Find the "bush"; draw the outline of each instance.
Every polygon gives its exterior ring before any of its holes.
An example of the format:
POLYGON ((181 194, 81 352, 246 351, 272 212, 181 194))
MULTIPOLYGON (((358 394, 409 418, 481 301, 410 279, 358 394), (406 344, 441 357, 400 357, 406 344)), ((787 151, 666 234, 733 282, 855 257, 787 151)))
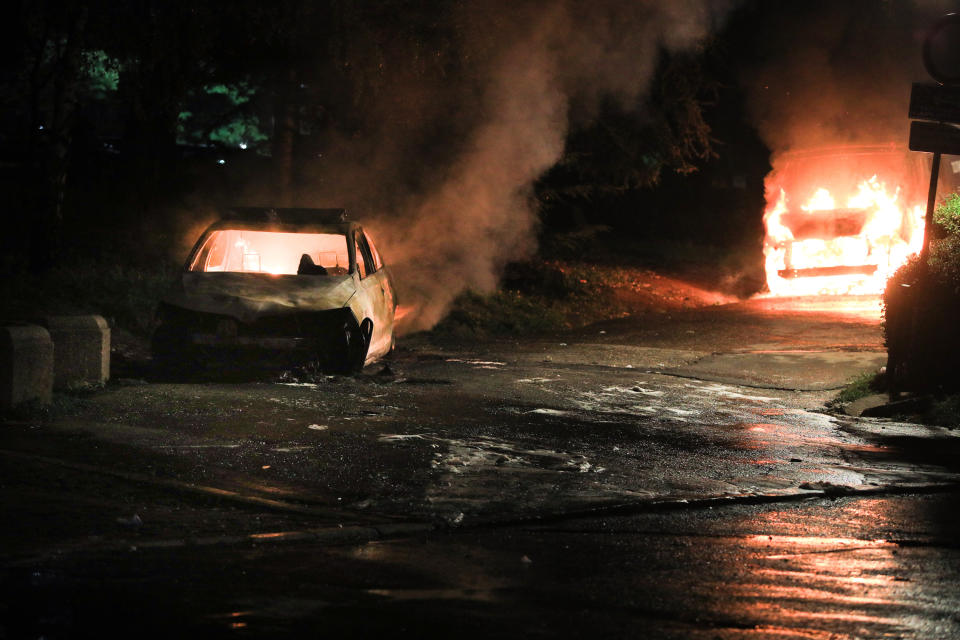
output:
POLYGON ((936 211, 928 264, 925 270, 918 256, 912 258, 890 278, 884 294, 884 334, 889 356, 888 373, 892 387, 901 390, 960 389, 960 373, 956 364, 960 359, 960 275, 960 195, 953 194, 936 211))
POLYGON ((936 208, 934 216, 935 223, 949 236, 960 236, 960 194, 956 193, 947 196, 943 203, 936 208))

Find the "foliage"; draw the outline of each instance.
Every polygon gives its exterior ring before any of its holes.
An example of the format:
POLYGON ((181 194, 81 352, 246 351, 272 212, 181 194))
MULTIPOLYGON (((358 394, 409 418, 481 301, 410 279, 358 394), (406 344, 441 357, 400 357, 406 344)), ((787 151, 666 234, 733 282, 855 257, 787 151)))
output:
POLYGON ((696 172, 698 164, 715 156, 711 126, 706 122, 705 111, 716 99, 718 85, 705 74, 700 57, 712 55, 712 48, 706 47, 700 51, 688 53, 661 52, 661 60, 649 95, 642 104, 624 105, 612 100, 605 102, 598 117, 572 131, 568 139, 566 151, 560 162, 540 180, 537 191, 547 206, 574 200, 593 200, 600 196, 649 187, 657 183, 664 171, 687 173, 696 172))
POLYGON ((108 55, 104 50, 85 50, 82 55, 81 72, 85 90, 93 99, 103 100, 118 90, 120 75, 120 61, 108 55))
POLYGON ((262 130, 259 115, 250 112, 251 102, 260 91, 260 88, 246 81, 236 83, 207 85, 189 93, 186 102, 188 109, 181 111, 177 120, 177 141, 184 144, 203 144, 214 143, 233 148, 255 148, 258 144, 268 140, 268 135, 262 130))
POLYGON ((948 236, 960 237, 960 193, 954 193, 948 195, 942 203, 936 208, 934 216, 934 221, 945 230, 948 236))
MULTIPOLYGON (((155 3, 63 3, 24 3, 6 24, 10 55, 0 62, 0 99, 12 117, 3 119, 0 139, 25 141, 31 166, 49 168, 10 210, 50 210, 29 231, 36 247, 53 247, 33 261, 38 269, 57 258, 71 220, 83 220, 90 175, 109 175, 115 194, 100 204, 114 219, 124 216, 154 219, 197 195, 181 174, 185 154, 199 151, 178 149, 178 144, 255 148, 271 158, 269 167, 254 174, 262 181, 251 188, 262 200, 305 199, 332 167, 360 165, 385 178, 377 188, 400 202, 432 188, 471 141, 470 133, 490 114, 482 98, 489 90, 491 69, 499 68, 503 45, 515 36, 504 12, 481 11, 463 2, 390 0, 380 2, 279 0, 271 3, 239 0, 228 8, 217 2, 199 1, 155 3), (504 37, 475 37, 485 25, 504 37), (74 88, 57 104, 51 104, 60 87, 74 88), (48 194, 47 202, 33 202, 28 194, 48 194), (373 160, 390 157, 390 172, 373 160), (62 114, 52 127, 47 113, 62 114), (30 84, 33 77, 43 79, 42 87, 30 84), (416 162, 393 162, 397 158, 416 158, 416 162)), ((703 112, 713 98, 713 83, 701 67, 701 51, 684 54, 664 52, 649 96, 629 104, 609 99, 595 119, 593 99, 567 141, 567 153, 551 178, 543 183, 543 198, 579 201, 653 185, 664 171, 687 172, 712 153, 712 137, 703 112)))
POLYGON ((889 355, 892 383, 895 387, 921 389, 960 387, 960 377, 954 364, 960 356, 960 340, 956 328, 960 322, 960 219, 960 198, 952 194, 934 213, 938 227, 931 242, 927 266, 923 265, 918 257, 912 258, 889 279, 884 295, 884 333, 889 355))

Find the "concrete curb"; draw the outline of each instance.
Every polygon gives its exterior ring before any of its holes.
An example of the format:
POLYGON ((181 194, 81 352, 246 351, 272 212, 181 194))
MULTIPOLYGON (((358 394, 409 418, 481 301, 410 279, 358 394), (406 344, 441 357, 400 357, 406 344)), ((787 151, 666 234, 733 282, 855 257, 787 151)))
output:
POLYGON ((58 389, 68 388, 74 385, 102 385, 110 378, 110 356, 111 330, 104 318, 98 315, 74 315, 72 316, 49 316, 42 319, 41 324, 47 329, 54 344, 54 387, 58 389))
POLYGON ((46 328, 34 325, 0 326, 0 409, 7 410, 29 401, 35 401, 47 406, 52 401, 52 390, 54 375, 54 345, 46 328))

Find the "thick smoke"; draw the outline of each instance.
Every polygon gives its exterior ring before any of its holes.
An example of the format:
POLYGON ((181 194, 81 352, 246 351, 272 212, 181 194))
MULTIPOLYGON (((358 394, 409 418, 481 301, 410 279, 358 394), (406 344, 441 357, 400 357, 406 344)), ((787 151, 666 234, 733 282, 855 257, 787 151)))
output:
POLYGON ((385 254, 398 276, 401 303, 417 308, 413 328, 431 327, 444 313, 455 296, 466 289, 487 291, 495 287, 503 264, 533 252, 537 218, 532 196, 533 182, 560 159, 572 117, 590 118, 601 99, 617 98, 627 109, 638 109, 662 51, 694 47, 725 15, 729 3, 704 0, 646 0, 630 2, 495 2, 480 0, 458 4, 446 19, 455 27, 461 49, 457 67, 444 76, 389 67, 391 60, 423 60, 404 49, 387 56, 389 80, 368 115, 374 134, 331 144, 335 160, 319 179, 311 202, 339 201, 377 216, 376 231, 385 254))
POLYGON ((812 1, 785 6, 781 3, 758 3, 752 16, 750 39, 755 39, 754 61, 744 73, 743 82, 747 89, 754 122, 772 152, 774 171, 767 186, 777 183, 776 173, 786 152, 853 145, 896 145, 906 150, 909 133, 908 107, 912 81, 931 81, 922 66, 921 45, 927 28, 957 2, 851 0, 842 2, 812 1))

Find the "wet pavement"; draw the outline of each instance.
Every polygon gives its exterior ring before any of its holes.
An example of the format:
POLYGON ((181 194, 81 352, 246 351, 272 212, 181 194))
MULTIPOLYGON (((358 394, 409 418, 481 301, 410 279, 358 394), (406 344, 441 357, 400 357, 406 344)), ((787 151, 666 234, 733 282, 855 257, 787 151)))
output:
POLYGON ((409 338, 386 366, 374 364, 362 376, 233 376, 217 373, 182 381, 116 381, 100 393, 62 397, 49 417, 6 421, 0 431, 0 494, 8 516, 0 529, 3 595, 24 599, 23 606, 0 606, 0 637, 90 635, 99 624, 132 631, 134 626, 260 635, 322 628, 356 637, 375 631, 431 635, 583 635, 593 627, 604 635, 661 637, 944 638, 959 636, 955 510, 960 442, 954 430, 825 414, 822 405, 849 378, 882 365, 884 358, 873 302, 856 299, 834 313, 805 304, 765 301, 611 321, 581 331, 522 343, 494 341, 463 346, 409 338), (107 602, 123 602, 129 617, 107 602))
POLYGON ((545 524, 458 530, 351 544, 304 542, 69 553, 45 563, 5 568, 3 588, 8 637, 138 636, 155 637, 303 637, 556 637, 737 638, 956 638, 960 633, 957 493, 932 494, 807 500, 797 503, 703 507, 611 517, 567 519, 545 524))

